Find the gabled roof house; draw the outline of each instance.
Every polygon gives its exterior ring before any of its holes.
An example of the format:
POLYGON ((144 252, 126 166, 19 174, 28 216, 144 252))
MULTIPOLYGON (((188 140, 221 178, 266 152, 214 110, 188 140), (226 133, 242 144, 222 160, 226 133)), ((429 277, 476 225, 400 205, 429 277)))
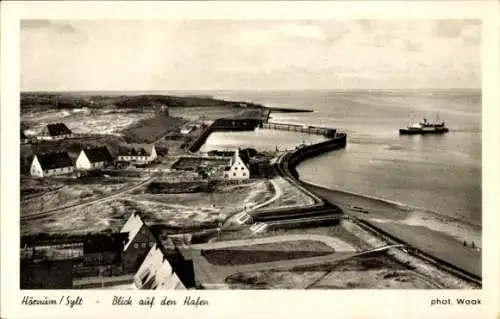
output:
POLYGON ((122 256, 124 270, 127 272, 136 272, 139 267, 142 263, 148 252, 154 245, 156 242, 156 238, 145 223, 138 212, 133 212, 120 231, 120 233, 128 234, 127 240, 125 241, 123 251, 123 258, 122 256))
POLYGON ((71 137, 73 133, 72 132, 64 123, 55 123, 51 124, 48 124, 43 130, 40 136, 39 135, 39 139, 52 140, 62 139, 71 137))
POLYGON ((157 153, 154 144, 133 144, 126 148, 122 148, 118 151, 118 155, 117 157, 118 161, 123 161, 139 163, 149 163, 153 161, 157 158, 157 153))
POLYGON ((230 180, 244 180, 250 178, 250 172, 249 168, 242 159, 239 154, 239 150, 234 151, 229 165, 225 167, 224 178, 230 180))
POLYGON ((149 251, 146 257, 134 277, 134 281, 136 289, 156 289, 160 290, 165 289, 186 289, 186 288, 181 280, 174 270, 173 267, 168 260, 160 243, 156 243, 149 251))
POLYGON ((88 170, 101 168, 106 166, 112 164, 113 160, 112 156, 106 147, 97 147, 93 148, 82 149, 76 161, 76 168, 82 170, 88 170))
POLYGON ((61 152, 57 153, 53 153, 39 154, 34 156, 31 166, 30 171, 31 176, 40 177, 52 176, 57 175, 70 174, 74 172, 73 162, 67 152, 61 152))

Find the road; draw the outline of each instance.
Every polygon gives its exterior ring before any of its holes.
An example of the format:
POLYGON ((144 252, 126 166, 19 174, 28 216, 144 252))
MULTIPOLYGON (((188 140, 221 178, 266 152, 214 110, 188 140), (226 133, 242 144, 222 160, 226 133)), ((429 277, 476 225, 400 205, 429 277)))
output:
POLYGON ((126 193, 137 189, 143 186, 152 181, 156 177, 152 176, 147 179, 140 182, 129 187, 110 194, 106 195, 102 197, 90 200, 80 202, 75 204, 59 207, 53 209, 47 210, 40 212, 27 215, 21 216, 21 221, 33 220, 50 216, 60 211, 68 209, 72 209, 89 205, 93 205, 98 203, 102 203, 118 197, 126 193))

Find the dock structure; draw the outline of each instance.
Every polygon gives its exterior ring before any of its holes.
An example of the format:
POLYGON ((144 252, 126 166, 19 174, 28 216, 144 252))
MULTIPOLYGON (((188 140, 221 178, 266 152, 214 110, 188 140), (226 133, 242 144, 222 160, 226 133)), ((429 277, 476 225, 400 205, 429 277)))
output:
POLYGON ((334 137, 336 133, 336 129, 312 126, 300 125, 295 124, 277 123, 268 122, 266 123, 262 123, 261 128, 266 129, 282 130, 289 131, 293 131, 317 135, 322 135, 326 137, 334 137))
POLYGON ((209 135, 214 132, 235 131, 253 131, 257 128, 300 132, 310 134, 321 135, 327 138, 335 138, 337 135, 337 130, 333 128, 329 128, 294 124, 268 122, 258 118, 221 118, 214 121, 211 125, 207 127, 192 141, 186 145, 186 149, 192 152, 198 151, 205 142, 209 135))

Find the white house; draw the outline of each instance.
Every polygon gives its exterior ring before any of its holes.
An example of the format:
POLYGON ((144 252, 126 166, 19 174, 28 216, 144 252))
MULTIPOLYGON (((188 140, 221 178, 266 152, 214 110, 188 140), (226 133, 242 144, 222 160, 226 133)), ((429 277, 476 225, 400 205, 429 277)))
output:
POLYGON ((134 277, 134 284, 137 289, 151 289, 155 290, 178 289, 185 290, 186 288, 174 270, 172 266, 166 257, 161 246, 157 243, 149 250, 149 251, 134 277))
POLYGON ((40 177, 54 176, 57 175, 70 174, 74 172, 73 162, 66 151, 59 153, 52 153, 35 155, 32 162, 30 170, 31 176, 40 177))
POLYGON ((247 165, 243 161, 239 155, 239 151, 237 149, 233 154, 229 165, 225 169, 224 174, 224 178, 228 180, 244 180, 250 178, 250 171, 247 165))
POLYGON ((52 124, 48 124, 43 130, 41 134, 42 135, 37 136, 37 139, 46 140, 58 140, 67 138, 71 138, 73 133, 72 132, 64 123, 56 123, 52 124))
POLYGON ((122 161, 135 163, 140 164, 147 164, 153 162, 157 157, 157 153, 154 144, 137 144, 125 149, 120 149, 117 158, 118 161, 122 161))
POLYGON ((102 168, 109 165, 113 163, 113 158, 106 147, 97 147, 95 148, 89 148, 81 150, 81 151, 76 161, 76 169, 81 170, 89 170, 102 168))
POLYGON ((120 231, 123 234, 128 234, 127 240, 124 245, 122 259, 124 270, 128 272, 131 271, 135 272, 139 268, 151 247, 153 247, 156 241, 155 237, 143 220, 139 213, 136 212, 131 214, 129 218, 120 231))

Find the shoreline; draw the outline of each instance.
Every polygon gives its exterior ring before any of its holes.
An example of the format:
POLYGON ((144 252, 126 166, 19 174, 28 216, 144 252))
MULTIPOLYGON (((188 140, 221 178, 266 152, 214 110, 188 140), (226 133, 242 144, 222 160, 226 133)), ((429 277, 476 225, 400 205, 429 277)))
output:
POLYGON ((395 201, 384 198, 363 193, 359 193, 341 188, 340 186, 329 186, 315 183, 309 180, 299 178, 300 181, 315 187, 342 194, 368 200, 375 201, 382 203, 397 209, 411 213, 416 212, 422 212, 450 222, 454 222, 463 224, 478 230, 482 230, 482 225, 459 218, 441 214, 438 212, 431 210, 427 208, 415 206, 402 202, 395 201))

